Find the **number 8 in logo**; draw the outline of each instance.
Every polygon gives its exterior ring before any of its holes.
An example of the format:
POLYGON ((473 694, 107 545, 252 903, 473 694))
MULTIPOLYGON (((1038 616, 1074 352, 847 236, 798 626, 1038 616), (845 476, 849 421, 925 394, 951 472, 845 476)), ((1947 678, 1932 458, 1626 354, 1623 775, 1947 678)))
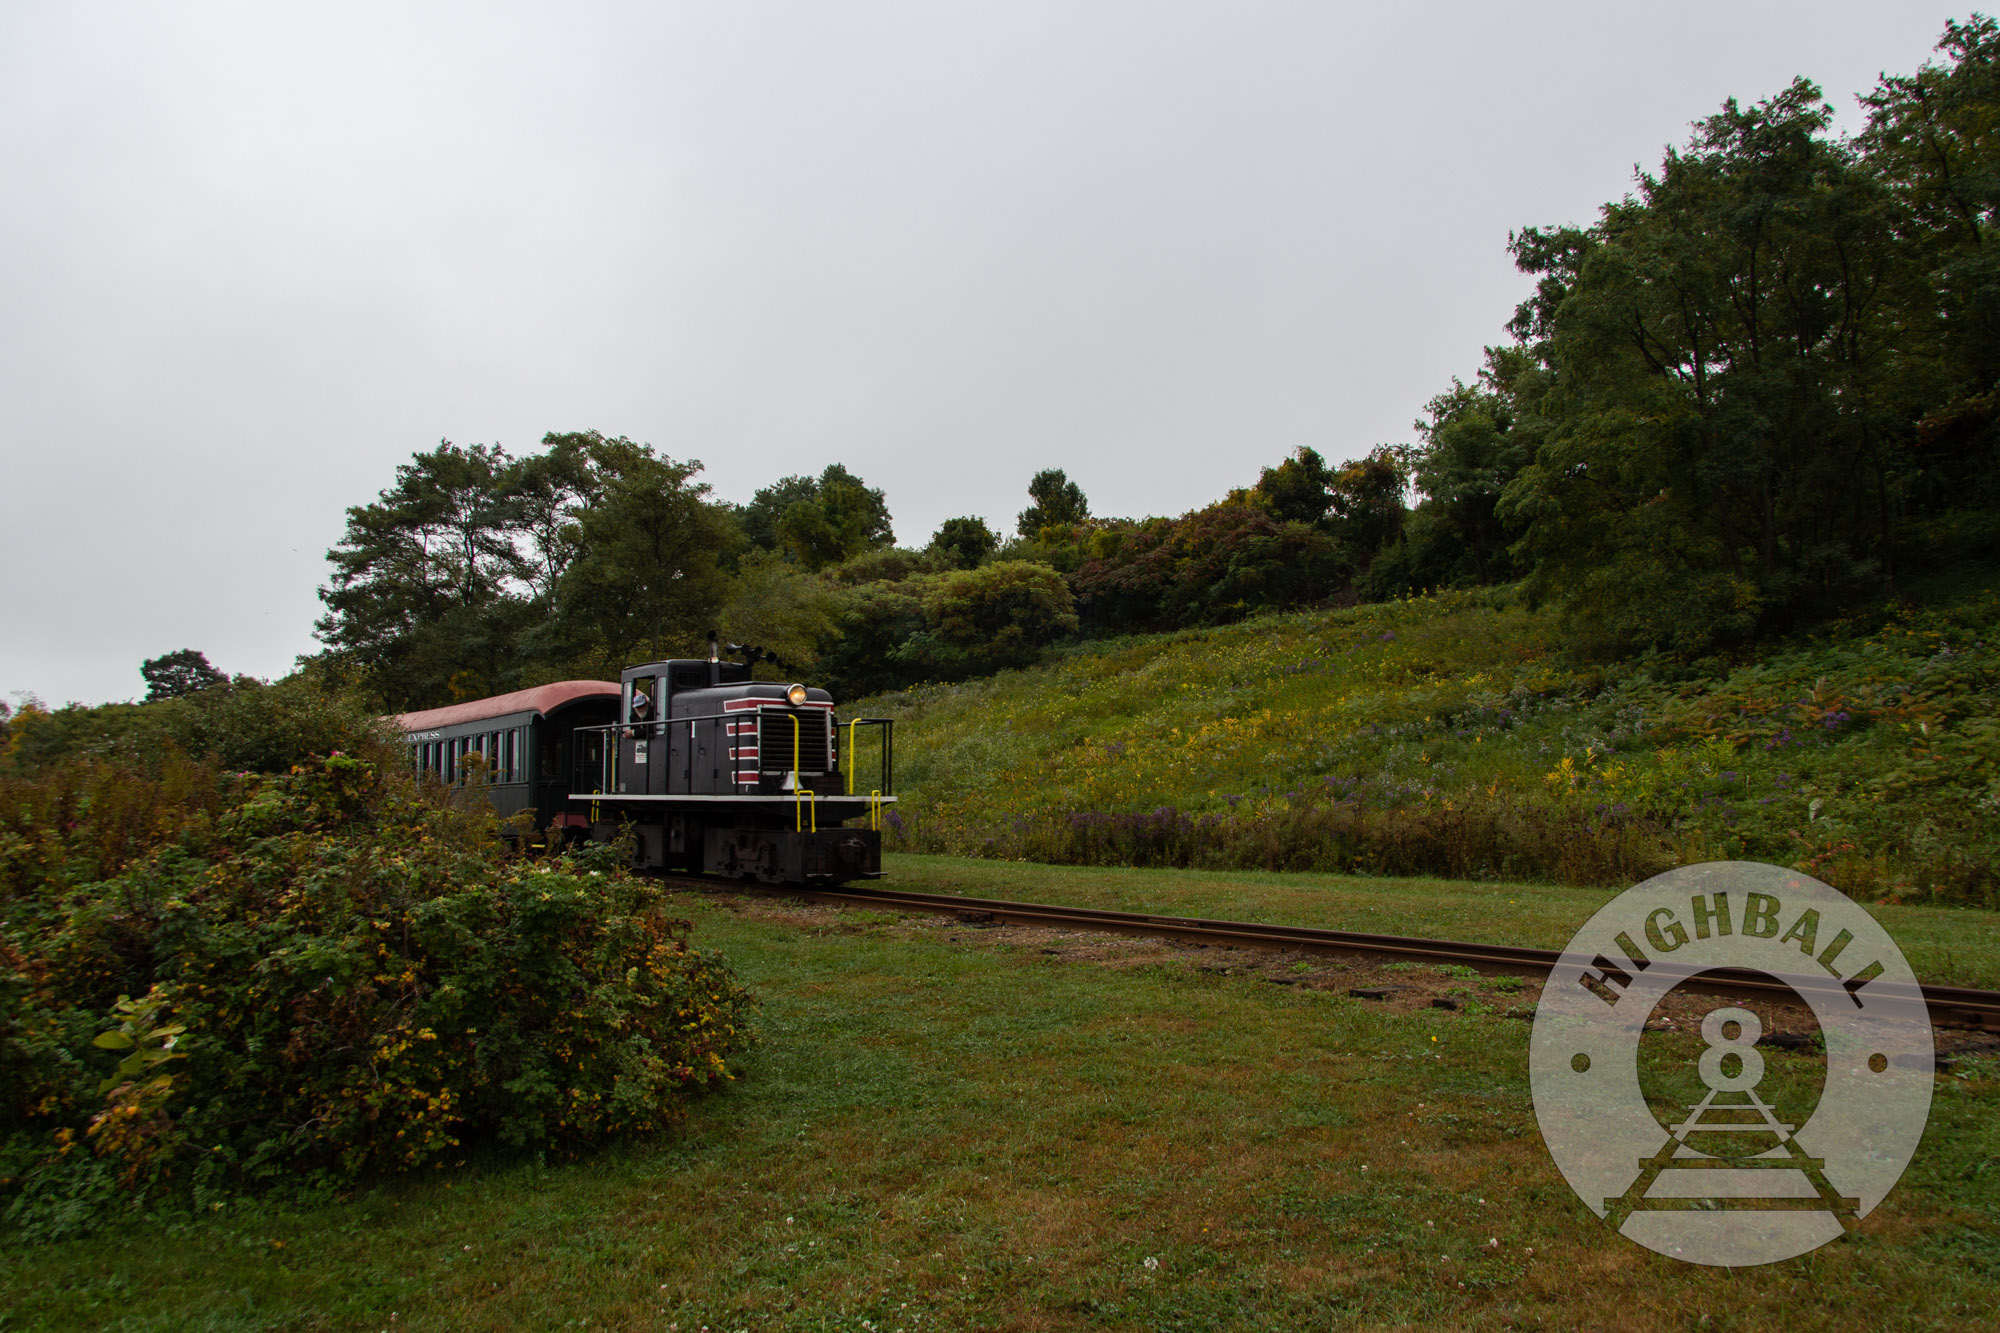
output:
POLYGON ((1702 1083, 1715 1092, 1747 1093, 1761 1082, 1765 1071, 1763 1055, 1754 1047, 1761 1035, 1761 1022, 1754 1013, 1738 1007, 1723 1007, 1710 1012, 1702 1021, 1701 1034, 1707 1046, 1699 1058, 1697 1069, 1702 1083), (1735 1072, 1728 1072, 1728 1062, 1734 1060, 1735 1072), (1738 1029, 1732 1034, 1725 1030, 1732 1025, 1738 1029))

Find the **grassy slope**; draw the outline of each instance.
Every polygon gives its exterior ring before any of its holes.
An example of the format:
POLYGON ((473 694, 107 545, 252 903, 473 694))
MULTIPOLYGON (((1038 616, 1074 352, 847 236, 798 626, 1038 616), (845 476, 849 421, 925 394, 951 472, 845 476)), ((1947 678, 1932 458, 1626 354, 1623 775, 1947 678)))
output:
MULTIPOLYGON (((1421 825, 1430 841, 1396 854, 1426 871, 1447 825, 1464 874, 1608 884, 1682 860, 1740 857, 1798 865, 1862 897, 2000 902, 2000 593, 1979 588, 1931 609, 1902 611, 1864 633, 1786 648, 1752 664, 1694 680, 1666 681, 1638 666, 1579 668, 1558 655, 1546 620, 1497 596, 1461 595, 1251 621, 1230 627, 1085 646, 1040 668, 868 701, 862 711, 896 717, 903 846, 909 850, 1064 861, 1117 860, 1091 844, 1091 818, 1168 807, 1193 819, 1177 848, 1157 852, 1163 863, 1382 870, 1384 838, 1421 825), (1281 845, 1331 821, 1369 815, 1377 824, 1302 863, 1281 845), (1619 856, 1571 857, 1577 840, 1618 838, 1629 848, 1619 856)), ((1144 828, 1117 845, 1152 858, 1144 828)))
MULTIPOLYGON (((1047 902, 1169 915, 1198 916, 1558 949, 1615 891, 1580 887, 1263 872, 1033 865, 1016 862, 902 854, 886 857, 885 867, 894 887, 926 892, 1047 902)), ((1966 908, 1875 904, 1868 907, 1904 951, 1919 978, 1930 983, 2000 989, 2000 913, 1966 908)))
POLYGON ((1572 1196, 1536 1141, 1524 1073, 1528 1025, 1495 1015, 1387 1011, 1358 1001, 1165 963, 1122 970, 1054 959, 993 932, 704 901, 685 902, 704 944, 721 944, 765 1003, 765 1042, 740 1084, 700 1105, 684 1134, 572 1166, 502 1168, 366 1191, 353 1202, 301 1213, 226 1210, 193 1225, 10 1253, 0 1271, 0 1327, 493 1329, 598 1326, 671 1330, 1013 1328, 1571 1327, 1585 1311, 1593 1328, 1990 1327, 2000 1262, 2000 1072, 1988 1058, 1941 1077, 1925 1149, 1859 1237, 1803 1259, 1741 1274, 1678 1265, 1611 1238, 1572 1196))

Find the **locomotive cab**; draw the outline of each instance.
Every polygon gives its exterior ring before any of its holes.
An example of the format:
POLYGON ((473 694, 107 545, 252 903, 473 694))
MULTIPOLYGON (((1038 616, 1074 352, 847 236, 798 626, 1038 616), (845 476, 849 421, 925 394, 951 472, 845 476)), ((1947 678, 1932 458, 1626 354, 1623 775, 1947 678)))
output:
POLYGON ((644 796, 780 795, 803 791, 830 797, 842 793, 831 695, 819 688, 752 681, 744 664, 679 659, 645 664, 621 673, 620 720, 615 735, 615 760, 594 786, 605 795, 644 796))

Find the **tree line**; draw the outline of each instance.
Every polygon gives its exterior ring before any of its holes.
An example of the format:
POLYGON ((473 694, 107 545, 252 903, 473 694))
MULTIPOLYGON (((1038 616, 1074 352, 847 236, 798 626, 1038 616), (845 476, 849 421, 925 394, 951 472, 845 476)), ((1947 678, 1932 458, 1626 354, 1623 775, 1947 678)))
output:
POLYGON ((1729 101, 1589 225, 1527 227, 1509 238, 1516 265, 1538 281, 1471 382, 1455 381, 1427 404, 1412 443, 1380 446, 1339 464, 1299 447, 1217 502, 1178 517, 1102 518, 1061 470, 1037 474, 1011 535, 974 516, 948 519, 923 546, 897 546, 884 494, 840 465, 774 482, 741 507, 716 500, 692 463, 593 432, 551 435, 529 456, 444 443, 405 464, 375 502, 352 509, 324 596, 324 661, 398 708, 432 704, 696 650, 711 625, 853 695, 1028 663, 1058 639, 1227 621, 1266 610, 1392 597, 1440 587, 1519 582, 1529 600, 1552 605, 1582 651, 1702 656, 1796 628, 1968 565, 1991 566, 2000 542, 1994 447, 2000 395, 2000 27, 1978 16, 1947 27, 1937 63, 1879 82, 1858 136, 1838 137, 1821 91, 1804 78, 1754 106, 1729 101))

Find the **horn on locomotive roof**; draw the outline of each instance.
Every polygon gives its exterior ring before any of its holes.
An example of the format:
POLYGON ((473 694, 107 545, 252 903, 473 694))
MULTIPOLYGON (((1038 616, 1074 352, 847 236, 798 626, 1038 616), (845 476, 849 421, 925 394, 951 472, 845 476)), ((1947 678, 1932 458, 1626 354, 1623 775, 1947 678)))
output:
POLYGON ((761 645, 730 643, 723 646, 733 655, 738 655, 745 664, 753 666, 760 662, 768 662, 783 669, 789 669, 775 652, 765 650, 761 645))

